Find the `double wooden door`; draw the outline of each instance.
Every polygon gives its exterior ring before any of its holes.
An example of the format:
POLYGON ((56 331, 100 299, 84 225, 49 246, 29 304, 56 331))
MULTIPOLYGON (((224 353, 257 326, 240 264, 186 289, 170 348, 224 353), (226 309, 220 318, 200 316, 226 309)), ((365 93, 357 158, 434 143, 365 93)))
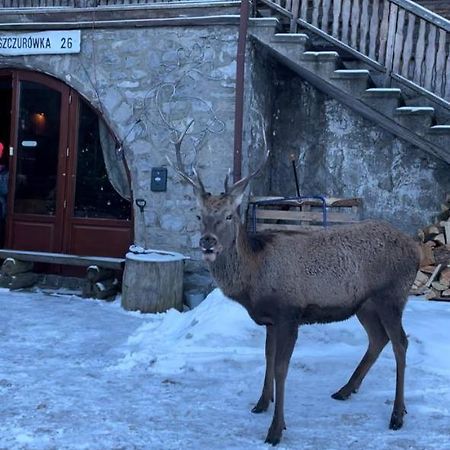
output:
POLYGON ((5 230, 3 238, 4 247, 15 249, 72 253, 83 255, 122 256, 132 241, 131 204, 116 192, 109 181, 104 162, 100 130, 102 123, 96 111, 72 89, 59 81, 41 74, 23 71, 2 71, 0 75, 0 124, 0 141, 5 149, 0 164, 9 173, 8 190, 6 197, 6 209, 3 220, 5 230))

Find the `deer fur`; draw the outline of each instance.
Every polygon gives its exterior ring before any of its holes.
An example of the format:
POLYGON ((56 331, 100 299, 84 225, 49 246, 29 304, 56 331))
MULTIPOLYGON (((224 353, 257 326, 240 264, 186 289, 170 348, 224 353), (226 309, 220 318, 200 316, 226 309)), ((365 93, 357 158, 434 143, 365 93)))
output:
POLYGON ((357 391, 365 376, 387 343, 391 340, 397 367, 395 399, 389 427, 393 429, 401 429, 406 411, 404 401, 404 379, 407 338, 402 325, 402 315, 409 291, 419 267, 419 248, 413 240, 386 223, 375 221, 368 221, 302 233, 249 234, 241 222, 238 210, 248 183, 260 170, 229 187, 226 179, 224 193, 215 196, 206 192, 200 180, 194 181, 179 167, 180 175, 194 187, 200 210, 201 248, 212 275, 224 294, 242 305, 256 323, 266 327, 266 371, 261 395, 252 412, 259 413, 266 411, 275 396, 275 406, 273 419, 265 441, 275 446, 280 440, 285 427, 284 412, 284 389, 289 363, 296 342, 299 325, 342 321, 355 314, 367 332, 369 343, 366 353, 347 383, 331 397, 343 401, 357 391))

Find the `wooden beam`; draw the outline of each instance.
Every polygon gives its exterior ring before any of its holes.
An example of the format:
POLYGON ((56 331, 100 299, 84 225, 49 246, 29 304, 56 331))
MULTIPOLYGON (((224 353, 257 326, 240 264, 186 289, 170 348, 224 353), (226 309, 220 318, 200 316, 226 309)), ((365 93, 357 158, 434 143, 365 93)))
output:
POLYGON ((45 252, 22 251, 18 250, 0 249, 0 259, 13 258, 22 261, 30 261, 42 263, 65 265, 80 266, 98 265, 103 268, 108 268, 118 270, 120 270, 124 267, 125 259, 123 258, 101 257, 97 256, 82 256, 69 254, 45 252))

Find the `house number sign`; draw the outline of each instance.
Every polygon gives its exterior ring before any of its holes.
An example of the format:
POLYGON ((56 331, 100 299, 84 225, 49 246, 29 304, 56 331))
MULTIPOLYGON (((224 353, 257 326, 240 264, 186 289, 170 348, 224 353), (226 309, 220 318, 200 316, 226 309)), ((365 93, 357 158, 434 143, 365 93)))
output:
POLYGON ((80 30, 53 31, 22 33, 14 33, 0 32, 0 55, 27 55, 50 54, 55 54, 80 53, 80 30))

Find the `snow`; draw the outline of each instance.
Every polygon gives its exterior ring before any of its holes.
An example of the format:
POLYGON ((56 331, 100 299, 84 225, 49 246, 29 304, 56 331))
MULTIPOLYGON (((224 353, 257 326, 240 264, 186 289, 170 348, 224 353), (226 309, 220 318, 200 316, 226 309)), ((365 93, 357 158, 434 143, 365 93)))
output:
MULTIPOLYGON (((146 315, 122 310, 119 300, 109 303, 66 295, 0 290, 0 449, 106 449, 269 449, 263 442, 273 413, 273 405, 267 414, 253 415, 249 411, 259 397, 264 371, 264 329, 255 325, 240 306, 227 299, 216 289, 194 310, 183 313, 172 310, 164 314, 146 315)), ((279 449, 385 449, 450 450, 450 305, 412 297, 405 311, 405 328, 409 335, 408 363, 405 394, 408 411, 403 429, 398 431, 388 430, 395 383, 395 366, 391 348, 387 347, 365 380, 359 392, 346 402, 334 401, 329 395, 345 383, 365 350, 367 337, 356 319, 333 324, 302 327, 292 360, 286 388, 286 429, 279 449)))
POLYGON ((189 257, 176 252, 170 252, 162 250, 150 249, 146 249, 140 246, 132 245, 130 247, 130 251, 126 253, 126 258, 134 261, 159 262, 157 263, 166 262, 180 261, 183 260, 190 259, 189 257))

